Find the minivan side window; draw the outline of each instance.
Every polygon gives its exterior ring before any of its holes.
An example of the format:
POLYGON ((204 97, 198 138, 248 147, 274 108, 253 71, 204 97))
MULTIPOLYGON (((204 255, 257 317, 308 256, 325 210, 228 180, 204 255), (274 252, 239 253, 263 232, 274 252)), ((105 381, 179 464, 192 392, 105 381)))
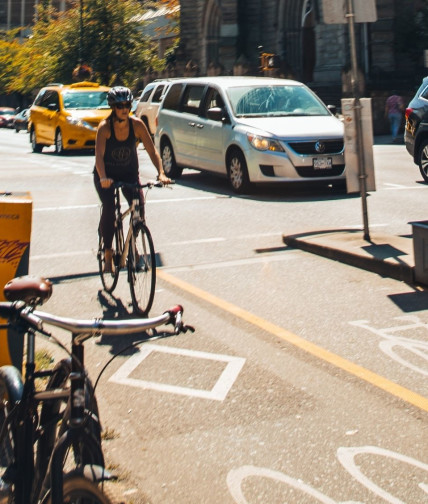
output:
POLYGON ((184 84, 180 83, 172 85, 164 99, 163 106, 164 109, 174 110, 178 110, 180 98, 184 84))
POLYGON ((46 92, 46 90, 41 90, 37 96, 34 102, 34 105, 41 106, 43 99, 44 96, 46 92))
POLYGON ((153 95, 152 102, 159 103, 162 96, 165 86, 166 85, 159 85, 155 91, 153 95))
POLYGON ((153 90, 153 87, 155 86, 150 86, 143 94, 141 97, 140 102, 147 102, 153 90))
POLYGON ((188 85, 185 91, 183 99, 182 108, 183 112, 187 112, 193 114, 198 114, 201 101, 204 93, 205 87, 204 85, 188 85))

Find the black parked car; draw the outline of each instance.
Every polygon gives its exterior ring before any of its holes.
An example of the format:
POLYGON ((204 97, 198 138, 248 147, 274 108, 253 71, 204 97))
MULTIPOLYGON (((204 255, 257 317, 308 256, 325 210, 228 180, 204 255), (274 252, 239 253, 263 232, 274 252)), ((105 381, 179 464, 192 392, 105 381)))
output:
POLYGON ((405 112, 405 116, 406 120, 404 138, 407 150, 413 158, 414 162, 418 165, 424 181, 428 183, 428 76, 423 79, 422 85, 419 88, 414 97, 410 102, 405 112))
POLYGON ((29 110, 30 109, 24 109, 15 116, 14 115, 13 123, 13 127, 17 133, 22 130, 26 131, 28 130, 29 110))

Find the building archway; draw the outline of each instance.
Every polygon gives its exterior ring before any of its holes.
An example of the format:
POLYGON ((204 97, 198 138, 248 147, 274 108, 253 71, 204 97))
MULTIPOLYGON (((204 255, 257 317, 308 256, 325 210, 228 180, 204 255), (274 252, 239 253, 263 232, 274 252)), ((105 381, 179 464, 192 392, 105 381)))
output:
POLYGON ((301 55, 302 59, 302 80, 305 82, 309 82, 313 81, 313 77, 316 60, 316 50, 315 27, 316 21, 315 17, 314 0, 306 0, 303 6, 302 15, 302 41, 301 45, 302 49, 301 55))
POLYGON ((219 62, 220 31, 222 15, 217 0, 209 0, 206 6, 203 19, 203 39, 205 43, 204 49, 201 55, 202 59, 201 64, 205 72, 209 64, 217 65, 219 62))

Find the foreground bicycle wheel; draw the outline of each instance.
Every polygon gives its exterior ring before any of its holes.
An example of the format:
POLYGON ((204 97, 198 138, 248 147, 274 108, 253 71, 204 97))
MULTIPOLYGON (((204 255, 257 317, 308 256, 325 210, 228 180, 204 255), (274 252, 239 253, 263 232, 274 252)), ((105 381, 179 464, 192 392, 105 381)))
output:
POLYGON ((113 272, 105 272, 105 250, 103 240, 101 236, 99 242, 98 257, 99 271, 101 278, 103 286, 106 292, 112 293, 117 285, 119 274, 120 269, 117 258, 117 253, 118 247, 117 238, 116 233, 113 242, 113 272))
MULTIPOLYGON (((117 497, 113 489, 113 484, 102 482, 98 484, 80 475, 73 474, 65 476, 64 480, 63 491, 63 504, 124 504, 124 500, 117 497)), ((50 495, 45 504, 53 504, 50 495)))
POLYGON ((134 241, 135 247, 130 247, 128 259, 128 275, 133 306, 136 313, 142 316, 147 316, 152 306, 155 291, 156 279, 156 261, 153 241, 149 230, 146 225, 140 222, 134 227, 134 241))
POLYGON ((15 462, 14 452, 15 442, 14 434, 11 423, 4 427, 5 419, 15 405, 21 399, 23 387, 21 375, 17 369, 13 366, 6 365, 0 368, 0 431, 5 429, 3 437, 0 444, 0 479, 10 484, 13 484, 13 466, 15 462))

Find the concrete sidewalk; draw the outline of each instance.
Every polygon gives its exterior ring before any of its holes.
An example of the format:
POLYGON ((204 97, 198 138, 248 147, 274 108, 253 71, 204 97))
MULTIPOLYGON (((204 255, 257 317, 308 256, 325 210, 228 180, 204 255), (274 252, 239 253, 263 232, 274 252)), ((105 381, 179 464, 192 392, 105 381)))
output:
POLYGON ((291 247, 300 249, 370 271, 411 284, 421 283, 415 280, 415 267, 412 235, 406 236, 394 236, 375 232, 370 234, 370 241, 364 240, 363 230, 347 229, 336 229, 331 230, 317 231, 291 235, 283 235, 283 240, 285 244, 291 247))

